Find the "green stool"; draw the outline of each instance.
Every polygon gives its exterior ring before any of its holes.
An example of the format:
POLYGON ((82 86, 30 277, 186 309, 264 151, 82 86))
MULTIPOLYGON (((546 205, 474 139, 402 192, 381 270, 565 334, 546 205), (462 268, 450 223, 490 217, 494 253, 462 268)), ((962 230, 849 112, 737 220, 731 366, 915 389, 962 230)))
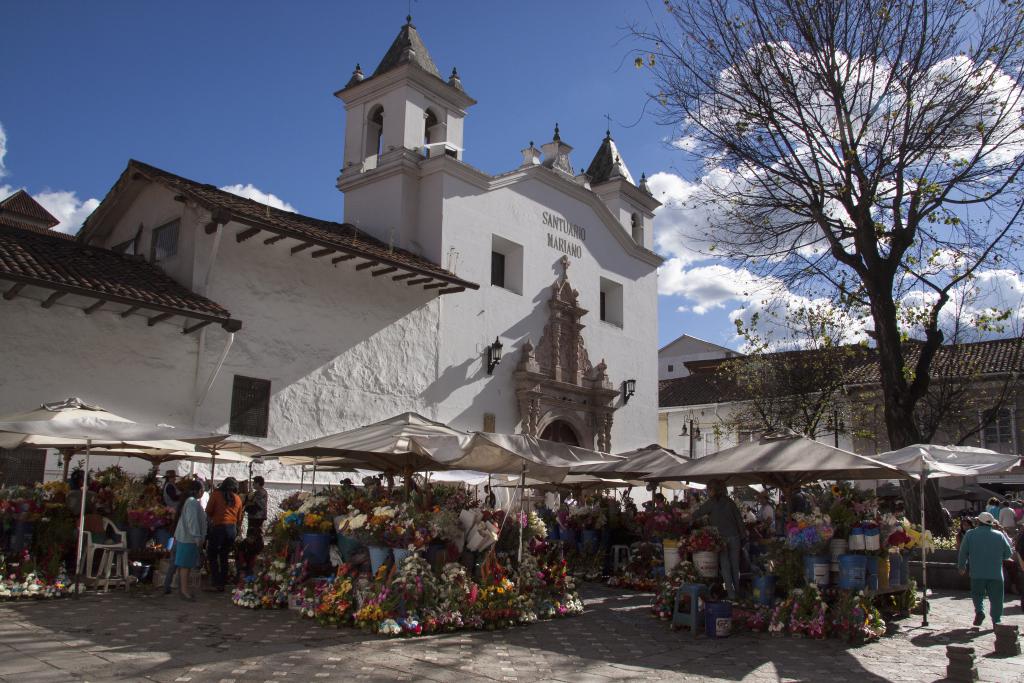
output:
POLYGON ((674 599, 671 627, 675 630, 684 627, 689 627, 695 638, 698 634, 700 628, 699 609, 699 599, 708 594, 707 586, 701 584, 683 584, 677 589, 674 599), (686 595, 690 597, 689 611, 682 611, 681 606, 683 599, 686 595))

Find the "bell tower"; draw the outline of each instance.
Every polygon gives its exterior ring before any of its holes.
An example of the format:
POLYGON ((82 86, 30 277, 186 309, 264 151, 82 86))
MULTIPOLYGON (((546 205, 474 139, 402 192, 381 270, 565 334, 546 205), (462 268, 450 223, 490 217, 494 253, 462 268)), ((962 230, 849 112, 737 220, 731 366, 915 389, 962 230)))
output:
POLYGON ((358 64, 346 86, 334 94, 345 104, 346 117, 343 165, 336 185, 345 195, 345 220, 384 241, 415 250, 420 164, 443 154, 461 161, 463 153, 463 122, 467 109, 477 102, 464 92, 460 78, 455 68, 446 80, 442 77, 411 19, 407 17, 397 36, 374 71, 367 77, 358 64))

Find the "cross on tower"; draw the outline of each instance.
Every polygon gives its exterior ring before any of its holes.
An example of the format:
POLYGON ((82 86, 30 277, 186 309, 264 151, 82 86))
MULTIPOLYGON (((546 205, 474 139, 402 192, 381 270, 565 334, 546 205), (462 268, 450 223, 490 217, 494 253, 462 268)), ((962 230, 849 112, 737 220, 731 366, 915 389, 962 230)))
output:
POLYGON ((606 136, 610 138, 610 131, 611 119, 610 115, 606 113, 604 117, 606 120, 606 136))

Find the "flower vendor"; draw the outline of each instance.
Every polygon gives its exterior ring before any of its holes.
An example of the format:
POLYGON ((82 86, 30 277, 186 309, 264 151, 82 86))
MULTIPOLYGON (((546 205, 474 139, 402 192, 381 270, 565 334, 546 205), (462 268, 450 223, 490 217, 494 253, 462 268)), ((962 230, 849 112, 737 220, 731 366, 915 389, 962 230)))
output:
POLYGON ((739 509, 735 502, 727 496, 724 482, 720 480, 712 480, 708 485, 709 498, 693 512, 696 519, 707 515, 711 525, 715 527, 722 538, 724 546, 719 553, 719 560, 722 576, 730 599, 735 599, 739 583, 741 545, 747 537, 747 532, 739 509))

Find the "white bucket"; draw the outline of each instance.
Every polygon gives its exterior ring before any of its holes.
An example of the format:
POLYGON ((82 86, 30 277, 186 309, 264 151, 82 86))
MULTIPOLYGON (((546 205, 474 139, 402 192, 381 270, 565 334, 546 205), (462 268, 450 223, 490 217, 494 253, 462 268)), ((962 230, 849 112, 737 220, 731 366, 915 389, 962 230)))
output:
POLYGON ((830 568, 832 572, 839 572, 839 555, 847 554, 848 548, 848 543, 846 539, 841 539, 833 538, 830 543, 830 558, 831 566, 830 568))
POLYGON ((849 551, 861 551, 865 550, 865 537, 862 531, 859 533, 851 533, 849 537, 848 548, 849 551))
POLYGON ((666 574, 670 573, 678 564, 680 560, 679 551, 679 545, 677 540, 663 540, 663 558, 664 570, 666 574))
POLYGON ((715 578, 718 574, 718 553, 709 551, 699 551, 693 553, 693 562, 699 575, 706 578, 715 578))

